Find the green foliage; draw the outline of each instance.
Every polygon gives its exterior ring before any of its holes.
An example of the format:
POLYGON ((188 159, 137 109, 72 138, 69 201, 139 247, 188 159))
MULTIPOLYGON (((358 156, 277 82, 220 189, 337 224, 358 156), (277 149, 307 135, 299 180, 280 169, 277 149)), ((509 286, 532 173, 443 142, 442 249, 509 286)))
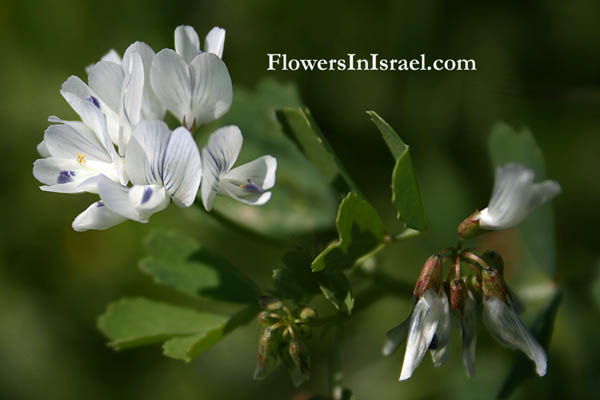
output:
POLYGON ((306 302, 312 296, 321 292, 338 310, 350 314, 354 304, 350 284, 343 272, 336 270, 328 270, 317 272, 312 272, 310 267, 312 259, 309 253, 299 250, 294 250, 285 254, 283 258, 284 267, 277 269, 273 271, 273 276, 276 292, 280 297, 293 299, 301 303, 306 302))
POLYGON ((251 307, 232 317, 224 315, 198 311, 142 298, 126 298, 110 304, 103 315, 98 319, 98 327, 111 341, 108 345, 117 350, 163 342, 163 351, 165 355, 180 360, 189 361, 220 340, 229 332, 236 327, 247 322, 256 315, 257 311, 256 307, 251 307))
POLYGON ((292 108, 288 107, 276 111, 277 118, 282 126, 283 130, 313 164, 329 184, 335 189, 338 194, 344 196, 349 190, 360 195, 360 191, 338 159, 328 142, 314 120, 310 112, 307 108, 292 108))
POLYGON ((342 271, 326 271, 319 280, 319 285, 325 297, 339 310, 348 314, 350 314, 354 306, 354 300, 350 283, 348 279, 342 271))
POLYGON ((295 299, 301 301, 305 300, 312 295, 319 293, 320 289, 318 276, 312 273, 310 267, 312 259, 307 252, 299 250, 294 250, 286 253, 283 258, 283 267, 273 271, 273 278, 275 287, 280 297, 295 299))
POLYGON ((374 111, 367 111, 367 113, 380 132, 396 161, 392 176, 392 202, 396 207, 398 212, 397 218, 404 222, 407 227, 420 231, 426 231, 428 226, 418 182, 412 160, 409 146, 405 144, 393 128, 374 111))
MULTIPOLYGON (((550 341, 557 312, 562 299, 562 294, 558 291, 538 316, 531 329, 531 333, 543 348, 547 351, 549 347, 550 341)), ((504 399, 509 397, 512 393, 522 382, 526 378, 534 375, 532 363, 524 354, 518 353, 515 361, 499 392, 498 397, 504 399)))
MULTIPOLYGON (((545 165, 542 153, 530 131, 525 129, 518 132, 505 123, 498 123, 493 128, 488 144, 491 160, 494 167, 513 162, 520 164, 532 169, 535 173, 537 182, 546 179, 545 165)), ((536 209, 520 224, 518 228, 525 245, 534 261, 546 274, 553 276, 556 270, 555 229, 554 215, 551 204, 545 204, 536 209)))
POLYGON ((145 243, 150 256, 141 260, 140 267, 142 271, 154 278, 156 283, 167 286, 187 295, 197 298, 242 303, 256 303, 256 297, 261 294, 260 290, 253 282, 225 260, 210 253, 200 247, 197 243, 186 236, 175 232, 153 231, 147 238, 145 243))
POLYGON ((284 107, 300 107, 301 103, 296 87, 291 84, 283 84, 270 79, 264 79, 252 90, 236 87, 232 106, 228 113, 216 122, 205 127, 199 133, 199 142, 206 141, 210 133, 220 126, 234 124, 240 127, 244 137, 244 146, 237 165, 267 154, 275 156, 278 162, 277 181, 273 195, 269 203, 261 207, 250 207, 226 198, 220 198, 214 205, 215 210, 244 226, 272 236, 283 236, 295 235, 329 228, 336 209, 336 199, 328 183, 317 170, 285 135, 275 117, 275 110, 284 107))
POLYGON ((363 200, 353 193, 349 193, 339 206, 336 222, 339 238, 337 242, 330 245, 316 257, 312 264, 312 271, 346 269, 352 267, 358 259, 375 250, 383 244, 385 233, 383 224, 377 212, 367 201, 363 200))

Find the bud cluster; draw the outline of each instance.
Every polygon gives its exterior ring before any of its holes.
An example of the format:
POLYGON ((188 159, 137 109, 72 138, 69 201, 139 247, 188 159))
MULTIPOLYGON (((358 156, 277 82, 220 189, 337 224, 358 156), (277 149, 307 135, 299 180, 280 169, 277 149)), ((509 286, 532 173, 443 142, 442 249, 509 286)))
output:
POLYGON ((413 292, 416 304, 407 320, 389 331, 383 351, 384 355, 390 355, 402 341, 407 340, 407 346, 400 380, 409 379, 429 349, 435 366, 440 366, 448 360, 453 321, 460 326, 463 344, 462 357, 469 376, 474 374, 477 320, 481 313, 485 325, 497 341, 506 346, 523 351, 536 365, 536 372, 541 376, 545 374, 547 358, 545 352, 524 326, 514 308, 512 296, 503 278, 504 264, 502 258, 496 251, 488 250, 479 256, 468 249, 462 250, 459 242, 459 247, 446 249, 429 257, 423 266, 413 292), (463 263, 470 266, 474 272, 463 275, 461 269, 463 263), (450 266, 446 280, 443 282, 443 265, 448 262, 450 266))
POLYGON ((295 385, 298 386, 310 378, 310 353, 305 342, 311 335, 310 323, 316 319, 316 312, 308 307, 297 307, 292 310, 283 304, 281 300, 273 298, 262 298, 261 302, 264 310, 258 316, 259 337, 257 362, 254 374, 254 380, 263 379, 276 369, 281 363, 285 365, 295 385))

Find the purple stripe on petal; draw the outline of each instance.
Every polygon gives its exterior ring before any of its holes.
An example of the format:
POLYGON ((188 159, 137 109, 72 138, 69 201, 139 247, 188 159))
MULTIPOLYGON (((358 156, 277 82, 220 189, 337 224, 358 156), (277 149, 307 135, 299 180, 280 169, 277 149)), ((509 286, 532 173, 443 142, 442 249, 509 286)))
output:
POLYGON ((260 194, 264 193, 264 190, 253 182, 251 179, 247 179, 247 183, 241 186, 244 190, 248 192, 260 194))
POLYGON ((142 204, 146 203, 151 197, 153 193, 153 192, 152 188, 148 187, 144 190, 144 191, 141 203, 142 204))
POLYGON ((63 184, 68 183, 73 181, 73 178, 72 178, 75 174, 74 175, 73 171, 68 171, 64 170, 59 172, 59 174, 57 178, 57 183, 59 184, 63 184))
POLYGON ((96 203, 96 207, 103 207, 104 205, 105 204, 101 201, 99 201, 96 203))
POLYGON ((87 99, 87 100, 92 102, 99 110, 100 108, 100 104, 98 100, 95 96, 89 96, 87 99))

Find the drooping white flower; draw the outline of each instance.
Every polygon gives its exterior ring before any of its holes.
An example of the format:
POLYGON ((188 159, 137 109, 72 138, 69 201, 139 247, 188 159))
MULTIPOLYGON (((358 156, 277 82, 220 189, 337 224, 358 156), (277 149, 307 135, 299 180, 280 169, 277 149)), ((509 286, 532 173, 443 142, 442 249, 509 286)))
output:
POLYGON ((479 222, 480 227, 489 230, 502 230, 511 228, 522 222, 532 209, 552 199, 560 193, 562 187, 555 181, 549 180, 539 183, 533 183, 535 175, 533 171, 515 163, 509 163, 505 165, 497 167, 493 192, 488 206, 472 219, 479 222))
POLYGON ((545 376, 547 367, 547 356, 545 351, 526 328, 514 309, 496 296, 493 295, 488 298, 483 297, 483 321, 486 326, 495 339, 501 344, 512 349, 519 349, 530 359, 536 364, 536 373, 540 376, 545 376))
POLYGON ((526 328, 520 319, 512 304, 512 300, 507 287, 504 282, 499 272, 492 268, 482 270, 482 285, 483 319, 484 323, 492 335, 500 344, 513 349, 519 349, 530 359, 536 364, 536 371, 539 376, 543 376, 546 374, 547 362, 547 356, 545 351, 526 328))
POLYGON ((83 98, 93 98, 107 119, 108 131, 112 141, 118 146, 121 155, 125 154, 132 131, 141 120, 154 119, 162 119, 165 111, 152 89, 149 80, 150 68, 155 56, 154 52, 147 44, 140 42, 135 42, 126 49, 122 60, 113 49, 98 62, 87 68, 89 86, 76 76, 71 76, 62 84, 62 92, 68 92, 83 98))
POLYGON ((166 124, 161 121, 143 121, 137 125, 130 141, 125 159, 126 167, 132 187, 122 185, 104 177, 99 177, 96 182, 101 200, 90 207, 76 218, 72 227, 78 231, 93 229, 105 229, 129 219, 144 223, 148 222, 151 215, 166 208, 171 200, 180 207, 188 207, 194 202, 200 184, 202 168, 200 154, 195 142, 188 130, 182 127, 176 129, 171 133, 166 124))
POLYGON ((97 187, 93 178, 102 175, 113 181, 123 184, 127 182, 127 176, 123 167, 123 160, 116 152, 107 132, 106 119, 97 106, 93 98, 83 99, 65 91, 63 95, 70 105, 80 116, 83 121, 64 121, 55 117, 50 117, 49 121, 59 123, 52 125, 45 131, 44 139, 37 148, 40 154, 47 157, 34 161, 33 175, 45 185, 40 188, 46 191, 65 193, 88 192, 97 193, 97 187))
POLYGON ((221 59, 224 43, 225 33, 223 29, 215 27, 210 31, 205 40, 205 51, 200 51, 200 42, 197 34, 191 26, 178 26, 175 31, 175 51, 168 49, 164 49, 157 53, 151 67, 150 76, 151 85, 157 97, 165 108, 171 112, 183 125, 189 128, 207 123, 217 119, 228 111, 232 102, 232 85, 230 76, 226 66, 221 59))
POLYGON ((382 351, 385 356, 391 355, 402 342, 407 339, 405 355, 400 377, 400 381, 409 379, 422 360, 428 350, 431 350, 432 357, 435 366, 439 366, 445 362, 449 354, 449 344, 452 331, 452 322, 447 295, 444 291, 431 288, 426 290, 417 302, 410 316, 402 323, 389 331, 386 335, 386 340, 382 351))
POLYGON ((475 299, 470 290, 465 300, 464 310, 460 313, 459 318, 461 328, 462 342, 462 359, 467 371, 467 376, 472 377, 475 373, 475 362, 477 338, 477 317, 478 307, 475 299))
POLYGON ((240 129, 236 126, 231 125, 219 129, 210 136, 207 146, 202 149, 203 169, 203 177, 201 189, 202 201, 206 210, 210 212, 215 196, 218 194, 232 198, 242 203, 250 205, 262 205, 270 200, 272 194, 268 190, 274 186, 275 182, 277 162, 274 157, 267 155, 232 169, 241 150, 243 139, 240 129))

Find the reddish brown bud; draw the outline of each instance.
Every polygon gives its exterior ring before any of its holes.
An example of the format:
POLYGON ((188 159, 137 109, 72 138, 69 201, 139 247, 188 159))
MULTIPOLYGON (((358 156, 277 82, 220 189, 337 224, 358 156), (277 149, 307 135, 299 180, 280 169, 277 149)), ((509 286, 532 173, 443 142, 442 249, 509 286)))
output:
POLYGON ((503 276, 504 268, 504 263, 502 258, 499 253, 493 250, 488 250, 480 257, 488 266, 497 270, 501 276, 503 276))
POLYGON ((450 282, 450 303, 451 307, 454 312, 459 311, 463 314, 467 293, 467 289, 465 284, 462 279, 455 279, 450 282))
POLYGON ((422 269, 418 280, 413 291, 413 294, 418 300, 428 289, 433 288, 437 291, 441 288, 442 280, 442 261, 440 255, 436 253, 427 259, 422 269))
POLYGON ((457 230, 460 237, 464 239, 474 237, 481 234, 487 232, 481 228, 478 218, 479 212, 477 209, 476 211, 460 223, 457 230))
POLYGON ((509 304, 508 300, 509 296, 508 289, 500 274, 497 270, 492 268, 482 270, 482 292, 486 299, 489 299, 491 295, 494 295, 504 302, 504 303, 509 304))

